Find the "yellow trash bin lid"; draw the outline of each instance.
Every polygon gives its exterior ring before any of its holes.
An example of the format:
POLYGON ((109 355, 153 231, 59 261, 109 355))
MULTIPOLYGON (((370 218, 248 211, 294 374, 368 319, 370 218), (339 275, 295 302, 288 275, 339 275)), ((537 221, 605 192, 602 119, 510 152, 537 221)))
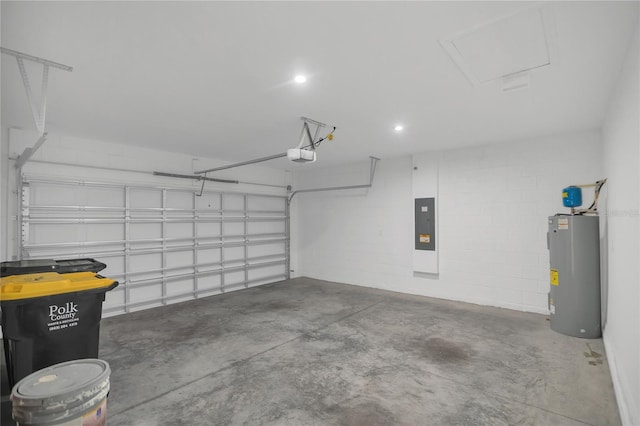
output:
POLYGON ((39 273, 19 275, 13 275, 0 278, 0 301, 8 301, 50 296, 67 293, 95 290, 110 290, 118 284, 115 280, 103 277, 93 272, 82 272, 61 274, 54 272, 39 273))

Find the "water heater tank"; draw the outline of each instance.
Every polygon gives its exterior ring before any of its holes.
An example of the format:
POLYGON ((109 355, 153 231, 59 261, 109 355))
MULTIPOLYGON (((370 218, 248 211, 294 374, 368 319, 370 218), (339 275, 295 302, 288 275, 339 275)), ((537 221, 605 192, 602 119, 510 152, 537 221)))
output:
POLYGON ((566 207, 573 208, 578 207, 582 205, 582 195, 581 188, 574 186, 570 186, 563 189, 562 192, 563 205, 566 207))
POLYGON ((548 246, 550 254, 550 283, 549 304, 551 329, 566 335, 585 338, 601 338, 600 260, 599 241, 599 218, 595 216, 573 215, 556 215, 549 217, 548 246))

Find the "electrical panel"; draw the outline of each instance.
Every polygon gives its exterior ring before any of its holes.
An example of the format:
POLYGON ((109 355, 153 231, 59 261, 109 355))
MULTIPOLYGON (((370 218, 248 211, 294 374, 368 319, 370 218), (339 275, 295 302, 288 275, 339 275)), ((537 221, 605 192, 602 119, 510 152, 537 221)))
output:
POLYGON ((435 206, 435 198, 415 198, 415 250, 423 250, 436 251, 436 220, 435 215, 436 211, 435 206))

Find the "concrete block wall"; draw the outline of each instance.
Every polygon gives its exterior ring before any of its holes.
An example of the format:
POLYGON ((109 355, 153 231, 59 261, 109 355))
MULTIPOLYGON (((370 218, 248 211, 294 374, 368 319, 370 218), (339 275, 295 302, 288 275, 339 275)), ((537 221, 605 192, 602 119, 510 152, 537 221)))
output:
MULTIPOLYGON (((412 253, 405 248, 413 246, 413 236, 398 224, 410 224, 413 220, 413 210, 411 190, 411 157, 379 162, 372 189, 361 189, 331 192, 304 193, 295 195, 291 204, 291 214, 292 276, 305 276, 336 281, 384 288, 384 284, 400 277, 403 281, 410 279, 412 266, 412 253)), ((328 169, 315 169, 294 175, 293 190, 331 186, 368 184, 369 180, 369 161, 328 169)))
MULTIPOLYGON (((547 313, 547 295, 549 283, 548 253, 546 244, 547 216, 569 210, 562 207, 561 190, 568 185, 594 182, 602 177, 600 132, 594 131, 431 153, 438 159, 439 274, 435 276, 414 273, 412 264, 413 240, 412 158, 404 157, 380 160, 372 189, 345 192, 300 194, 291 205, 295 221, 292 225, 292 243, 296 249, 292 264, 296 274, 328 280, 527 311, 547 313)), ((364 183, 368 175, 368 163, 295 173, 294 189, 342 184, 364 183)), ((590 202, 591 195, 587 190, 583 197, 590 202)))

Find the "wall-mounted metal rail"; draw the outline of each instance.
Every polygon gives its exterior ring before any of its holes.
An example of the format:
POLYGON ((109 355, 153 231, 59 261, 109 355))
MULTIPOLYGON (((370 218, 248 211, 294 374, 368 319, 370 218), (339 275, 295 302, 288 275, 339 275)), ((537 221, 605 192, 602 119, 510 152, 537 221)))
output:
POLYGON ((153 175, 159 176, 170 177, 190 179, 194 180, 203 181, 207 181, 223 183, 229 183, 236 184, 241 183, 237 180, 220 179, 214 178, 209 178, 204 176, 196 175, 189 175, 170 173, 161 172, 153 171, 153 175))
POLYGON ((286 157, 288 153, 284 153, 278 154, 268 156, 246 161, 235 163, 229 165, 216 167, 214 168, 204 170, 196 171, 195 174, 201 174, 218 171, 234 168, 247 165, 254 164, 280 158, 286 157))
MULTIPOLYGON (((82 187, 87 186, 105 188, 121 188, 126 187, 132 190, 167 189, 178 192, 189 193, 193 193, 194 189, 177 186, 176 187, 166 186, 161 186, 126 184, 116 182, 112 182, 85 180, 61 179, 52 178, 50 179, 39 176, 29 176, 27 185, 32 183, 53 184, 67 186, 75 186, 82 187)), ((254 192, 246 192, 246 194, 265 198, 282 198, 282 195, 277 195, 254 192)), ((238 192, 216 191, 205 191, 209 194, 222 195, 238 195, 238 192)), ((286 186, 276 185, 266 185, 281 188, 286 188, 286 186)), ((247 182, 239 182, 252 185, 255 183, 247 182)), ((121 169, 106 169, 117 171, 121 169)), ((129 206, 128 209, 136 209, 129 206)), ((144 207, 144 209, 150 209, 150 207, 144 207)), ((224 211, 231 211, 229 208, 224 211)), ((235 210, 242 211, 240 208, 235 210)))
POLYGON ((331 191, 345 190, 367 188, 372 188, 377 163, 380 159, 376 157, 370 156, 370 168, 369 183, 367 184, 342 186, 326 187, 307 189, 297 190, 292 192, 288 199, 289 203, 297 193, 301 193, 331 191))
MULTIPOLYGON (((182 178, 195 180, 199 181, 204 180, 214 182, 236 184, 243 184, 279 188, 287 189, 286 185, 271 184, 260 182, 253 182, 203 177, 199 175, 186 175, 170 173, 140 170, 124 168, 109 167, 96 165, 88 166, 84 164, 78 164, 56 161, 36 160, 30 159, 31 162, 35 163, 55 165, 82 168, 87 168, 104 170, 118 172, 122 172, 144 174, 150 174, 158 176, 182 178)), ((20 157, 9 157, 9 160, 17 161, 20 157)))

